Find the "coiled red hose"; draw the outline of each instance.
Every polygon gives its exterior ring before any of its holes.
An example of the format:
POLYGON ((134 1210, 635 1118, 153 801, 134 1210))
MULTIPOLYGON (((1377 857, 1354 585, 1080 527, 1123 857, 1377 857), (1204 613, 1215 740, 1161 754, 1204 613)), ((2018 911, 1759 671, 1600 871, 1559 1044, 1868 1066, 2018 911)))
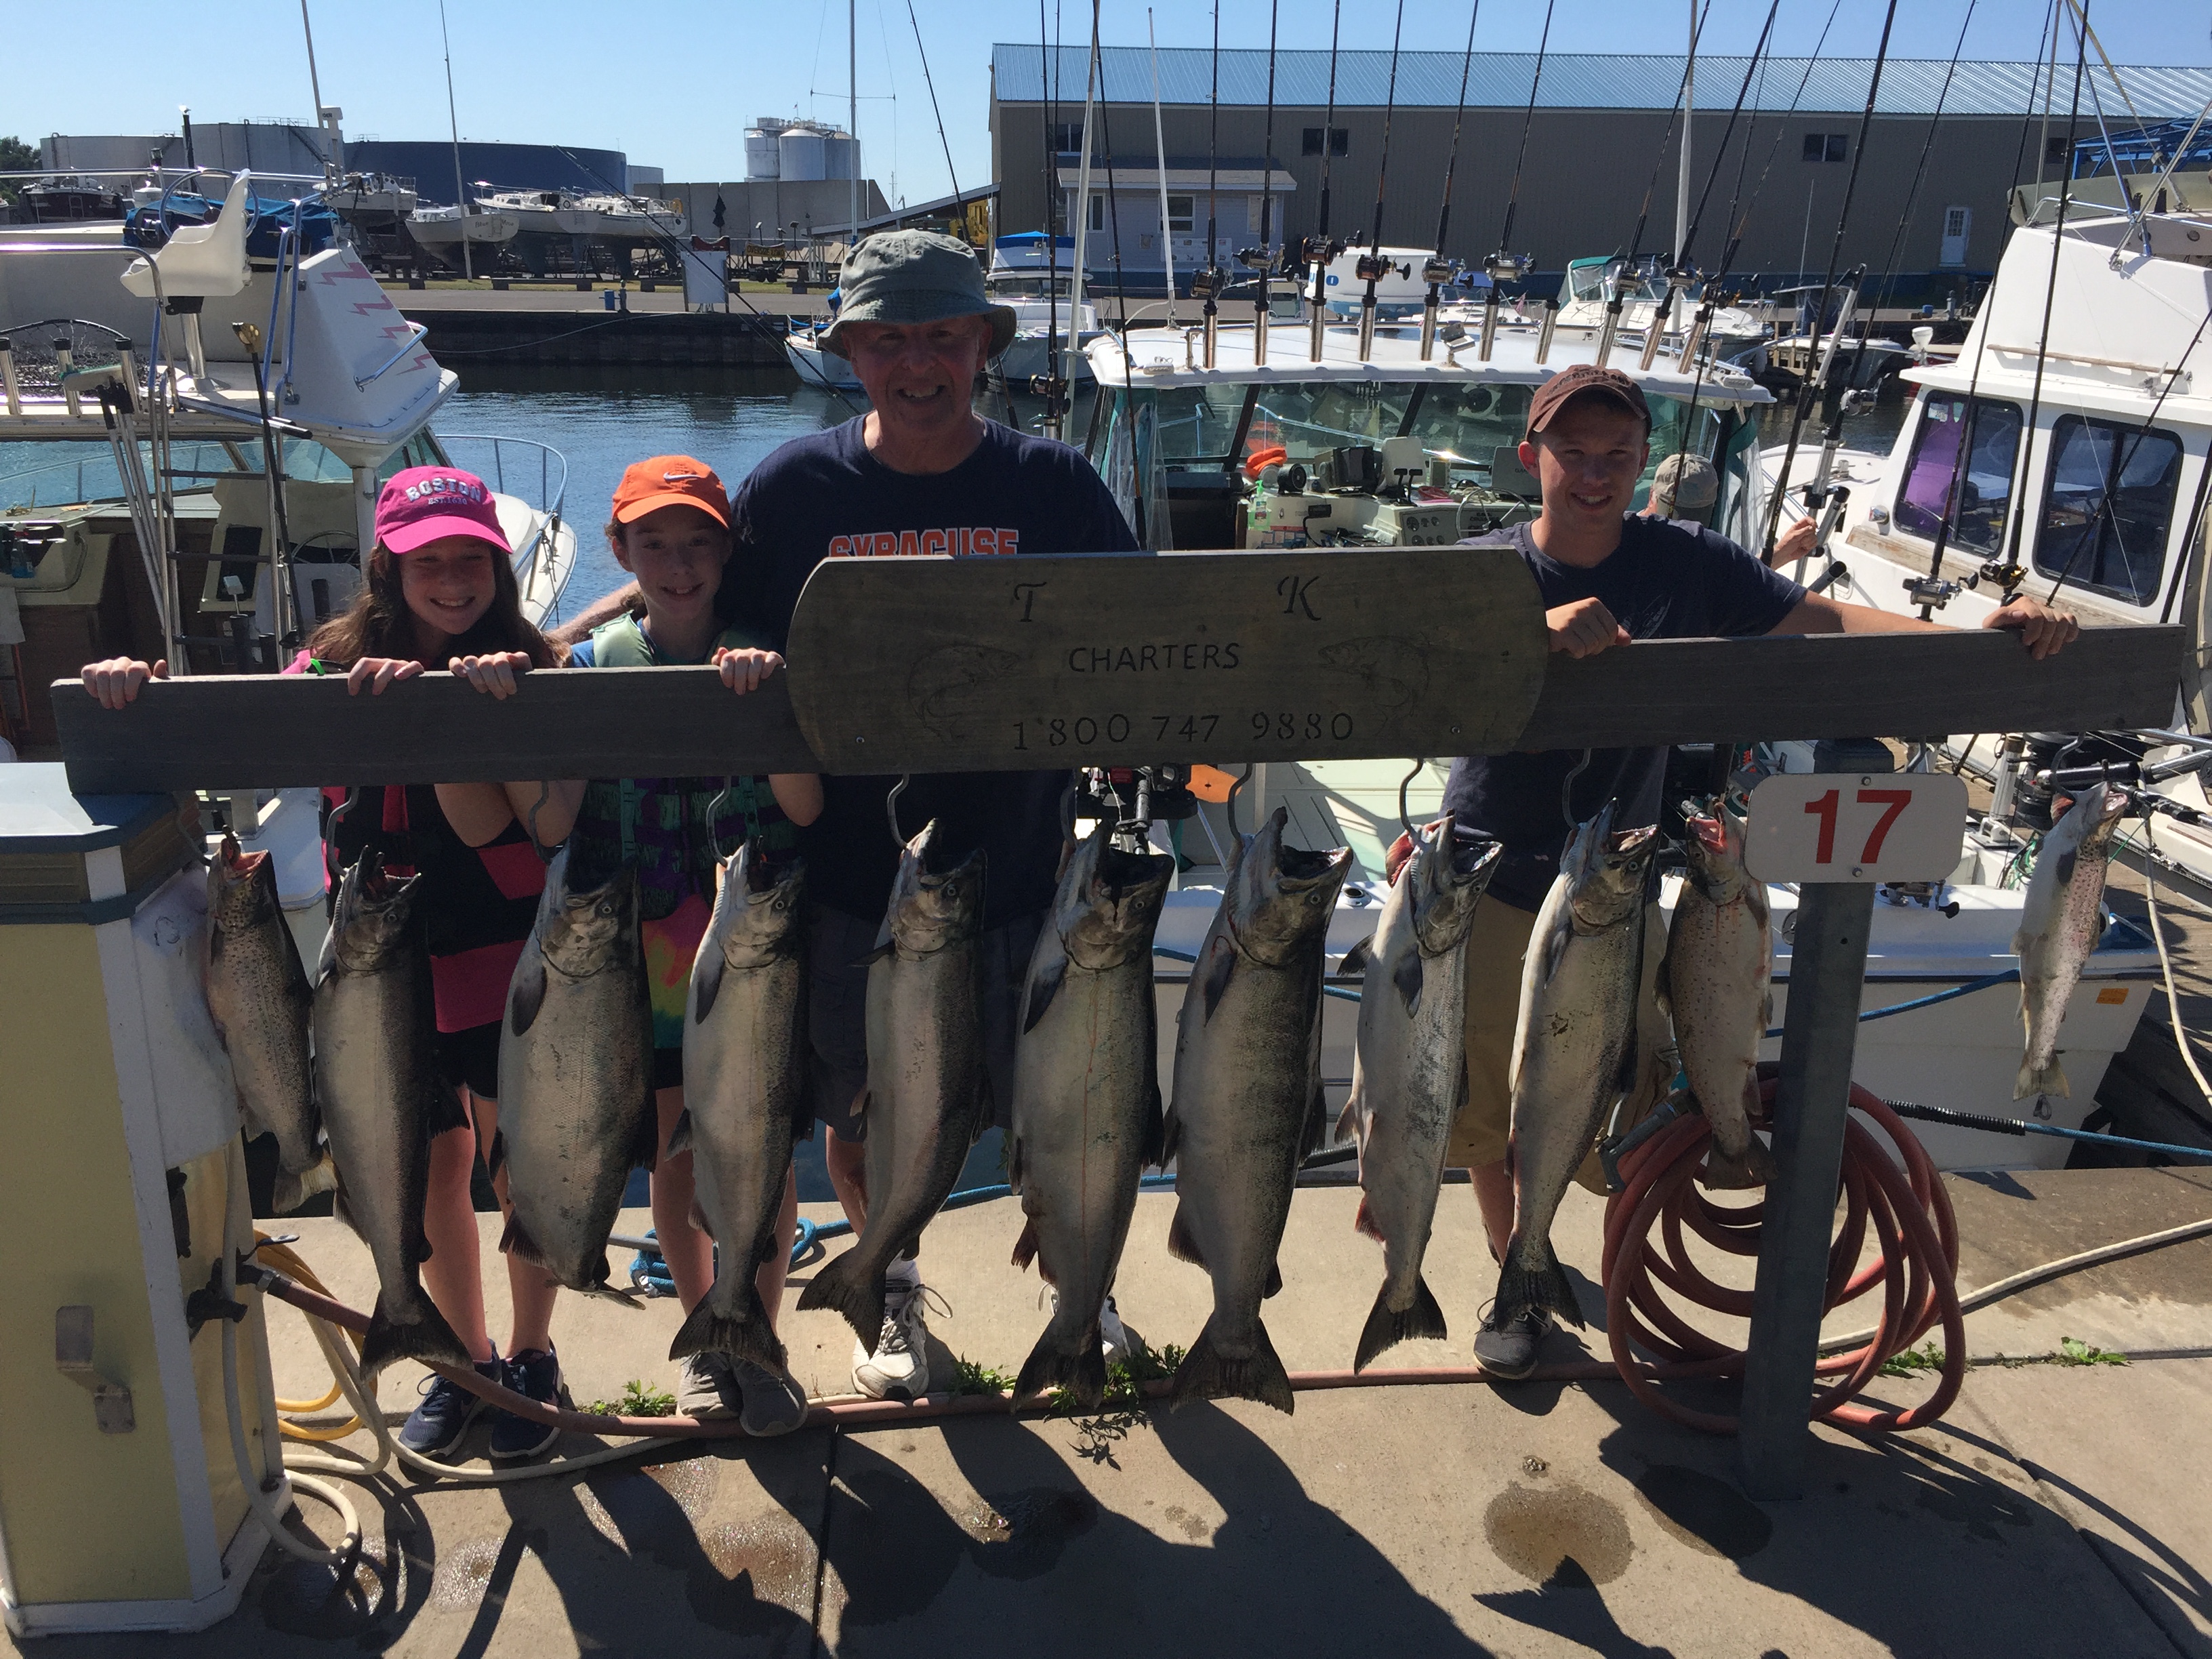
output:
MULTIPOLYGON (((1965 1376, 1966 1346, 1956 1284, 1959 1235, 1948 1196, 1917 1138, 1880 1098, 1853 1084, 1850 1107, 1881 1127, 1903 1157, 1902 1167, 1856 1117, 1847 1118, 1840 1182, 1844 1213, 1830 1247, 1825 1310, 1832 1311, 1881 1288, 1883 1310, 1869 1343, 1819 1360, 1816 1376, 1837 1380, 1815 1392, 1808 1409, 1811 1419, 1883 1431, 1917 1428, 1938 1419, 1954 1401, 1965 1376), (1944 1354, 1936 1388, 1927 1400, 1908 1408, 1876 1408, 1855 1402, 1888 1358, 1907 1349, 1940 1322, 1944 1354), (1857 1263, 1871 1225, 1880 1253, 1863 1267, 1857 1263)), ((1672 1420, 1716 1435, 1737 1431, 1736 1416, 1695 1409, 1668 1396, 1659 1386, 1664 1378, 1741 1376, 1746 1356, 1691 1326, 1661 1293, 1662 1288, 1693 1305, 1747 1320, 1753 1294, 1716 1283, 1689 1256, 1690 1235, 1729 1255, 1757 1256, 1765 1203, 1717 1204, 1694 1182, 1711 1133, 1705 1118, 1684 1118, 1622 1161, 1626 1188, 1607 1203, 1602 1262, 1611 1352, 1620 1376, 1644 1404, 1672 1420)), ((1770 1122, 1777 1083, 1771 1076, 1760 1084, 1759 1125, 1770 1122)))

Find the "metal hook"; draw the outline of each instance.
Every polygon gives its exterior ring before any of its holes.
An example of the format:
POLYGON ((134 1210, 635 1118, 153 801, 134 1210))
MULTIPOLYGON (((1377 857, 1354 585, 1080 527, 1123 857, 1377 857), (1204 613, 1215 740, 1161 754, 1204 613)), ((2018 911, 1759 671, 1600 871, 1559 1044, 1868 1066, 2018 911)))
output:
POLYGON ((1236 809, 1239 793, 1249 783, 1255 769, 1255 764, 1248 762, 1241 776, 1232 782, 1224 804, 1228 824, 1233 838, 1241 838, 1242 834, 1237 826, 1236 809))
POLYGON ((1413 779, 1420 774, 1428 763, 1425 757, 1416 758, 1412 769, 1401 781, 1398 793, 1399 814, 1403 830, 1410 840, 1414 835, 1414 827, 1410 819, 1407 799, 1409 787, 1413 779))
POLYGON ((539 836, 537 827, 539 811, 550 799, 550 779, 541 781, 541 793, 527 814, 526 830, 536 854, 542 864, 550 865, 553 854, 539 836))
POLYGON ((726 856, 721 850, 717 825, 724 805, 734 787, 734 777, 726 774, 724 787, 710 802, 706 823, 711 852, 717 865, 726 861, 726 856))
POLYGON ((325 827, 324 855, 327 884, 335 890, 342 879, 343 867, 332 857, 336 850, 337 830, 340 823, 356 804, 359 795, 359 786, 348 786, 343 803, 332 811, 325 827))
POLYGON ((1562 786, 1561 805, 1567 828, 1571 832, 1578 826, 1571 803, 1573 787, 1590 763, 1595 750, 1585 747, 1580 758, 1567 774, 1562 786))
POLYGON ((902 774, 886 796, 886 812, 890 832, 896 845, 903 851, 907 840, 901 832, 897 815, 897 804, 899 797, 910 781, 910 775, 902 774))

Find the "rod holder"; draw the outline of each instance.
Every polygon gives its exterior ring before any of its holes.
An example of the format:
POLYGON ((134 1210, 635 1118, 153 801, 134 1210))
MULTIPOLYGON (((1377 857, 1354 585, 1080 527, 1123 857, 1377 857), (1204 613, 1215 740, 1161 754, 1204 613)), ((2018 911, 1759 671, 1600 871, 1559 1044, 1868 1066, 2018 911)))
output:
POLYGON ((11 341, 4 335, 0 335, 0 386, 3 386, 6 412, 11 416, 20 416, 22 412, 19 382, 11 341))
POLYGON ((1432 360, 1439 305, 1437 286, 1432 283, 1428 289, 1424 305, 1419 349, 1419 360, 1425 362, 1432 360))
POLYGON ((135 1412, 131 1389, 104 1377, 94 1366, 94 1310, 90 1305, 75 1304, 56 1309, 54 1361, 57 1370, 92 1395, 96 1425, 103 1434, 125 1434, 135 1431, 135 1412))
MULTIPOLYGON (((1543 301, 1543 314, 1540 326, 1534 361, 1539 367, 1547 363, 1557 324, 1559 306, 1555 296, 1547 295, 1543 301)), ((1488 337, 1486 330, 1486 344, 1488 337)))
POLYGON ((1702 349, 1714 309, 1712 302, 1708 301, 1696 314, 1684 336, 1678 361, 1682 372, 1689 373, 1702 349))
MULTIPOLYGON (((1499 303, 1494 285, 1484 307, 1480 338, 1478 348, 1479 360, 1486 362, 1491 360, 1497 334, 1499 303)), ((1547 348, 1550 337, 1550 326, 1547 321, 1537 361, 1543 362, 1543 349, 1547 348)))
POLYGON ((1639 363, 1640 371, 1648 372, 1651 369, 1660 348, 1667 324, 1672 316, 1674 296, 1671 289, 1666 299, 1662 301, 1647 326, 1645 338, 1639 363))
POLYGON ((54 340, 52 343, 56 360, 58 380, 66 413, 72 419, 80 417, 82 412, 79 392, 70 379, 70 372, 74 368, 73 352, 69 338, 62 337, 54 340))

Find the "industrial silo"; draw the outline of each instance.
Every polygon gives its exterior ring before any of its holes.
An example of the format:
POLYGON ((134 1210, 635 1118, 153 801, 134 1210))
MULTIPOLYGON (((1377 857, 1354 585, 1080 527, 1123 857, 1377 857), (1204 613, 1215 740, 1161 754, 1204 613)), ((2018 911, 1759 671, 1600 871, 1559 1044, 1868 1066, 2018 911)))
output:
POLYGON ((744 131, 747 179, 778 179, 781 175, 779 137, 792 123, 781 118, 762 117, 744 131))
POLYGON ((821 177, 831 179, 847 179, 857 177, 858 145, 856 138, 842 129, 832 128, 823 136, 823 168, 821 177))
POLYGON ((793 123, 781 131, 777 139, 780 178, 785 181, 817 181, 830 176, 825 171, 826 157, 823 130, 811 124, 793 123))

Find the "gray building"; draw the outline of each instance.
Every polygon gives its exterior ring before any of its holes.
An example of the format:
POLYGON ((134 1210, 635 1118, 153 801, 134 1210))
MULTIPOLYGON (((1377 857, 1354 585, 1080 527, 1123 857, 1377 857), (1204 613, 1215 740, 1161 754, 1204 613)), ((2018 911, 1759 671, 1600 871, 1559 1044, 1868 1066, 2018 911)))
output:
MULTIPOLYGON (((1631 251, 1665 255, 1674 244, 1682 57, 1550 54, 1538 76, 1534 54, 1404 52, 1398 61, 1382 242, 1424 248, 1435 243, 1463 66, 1468 104, 1443 252, 1472 263, 1506 246, 1555 277, 1570 259, 1631 251), (1517 158, 1522 173, 1510 232, 1504 227, 1517 158), (1635 239, 1648 193, 1650 222, 1635 239)), ((1962 274, 1993 269, 2007 222, 2008 187, 2062 171, 2072 65, 2062 65, 2051 131, 2040 120, 2044 81, 2035 63, 1960 63, 1945 91, 1947 61, 1892 60, 1885 66, 1843 246, 1843 263, 1887 270, 1901 221, 1899 297, 1937 296, 1962 274), (1911 186, 1933 125, 1935 136, 1917 199, 1911 186)), ((1741 243, 1728 269, 1736 281, 1774 286, 1825 269, 1854 160, 1872 60, 1712 58, 1697 62, 1692 147, 1692 211, 1713 179, 1690 254, 1708 272, 1720 266, 1732 234, 1730 204, 1741 178, 1741 243), (1728 129, 1749 73, 1744 113, 1728 129)), ((1337 58, 1334 117, 1326 119, 1329 53, 1287 50, 1273 55, 1273 145, 1267 144, 1267 52, 1221 52, 1218 154, 1246 171, 1268 149, 1294 186, 1276 195, 1274 243, 1294 242, 1318 228, 1324 155, 1329 165, 1330 234, 1372 232, 1391 66, 1388 52, 1345 52, 1337 58)), ((1087 53, 1002 43, 994 48, 991 128, 1001 233, 1071 226, 1087 53)), ((1118 224, 1127 262, 1158 264, 1139 244, 1161 233, 1152 120, 1154 56, 1142 47, 1102 50, 1103 94, 1092 129, 1093 197, 1108 190, 1102 158, 1116 160, 1110 216, 1092 206, 1093 223, 1118 224)), ((1210 155, 1212 54, 1175 48, 1156 57, 1172 198, 1187 195, 1191 165, 1210 155)), ((2121 87, 2100 69, 2084 82, 2081 132, 2094 133, 2096 100, 2110 112, 2132 106, 2145 120, 2195 117, 2212 97, 2212 69, 2120 66, 2121 87)), ((1233 214, 1223 186, 1221 258, 1257 241, 1256 225, 1240 191, 1233 214)), ((1168 230, 1184 264, 1183 201, 1171 198, 1168 230)), ((1208 206, 1201 183, 1191 207, 1201 240, 1208 206)))

